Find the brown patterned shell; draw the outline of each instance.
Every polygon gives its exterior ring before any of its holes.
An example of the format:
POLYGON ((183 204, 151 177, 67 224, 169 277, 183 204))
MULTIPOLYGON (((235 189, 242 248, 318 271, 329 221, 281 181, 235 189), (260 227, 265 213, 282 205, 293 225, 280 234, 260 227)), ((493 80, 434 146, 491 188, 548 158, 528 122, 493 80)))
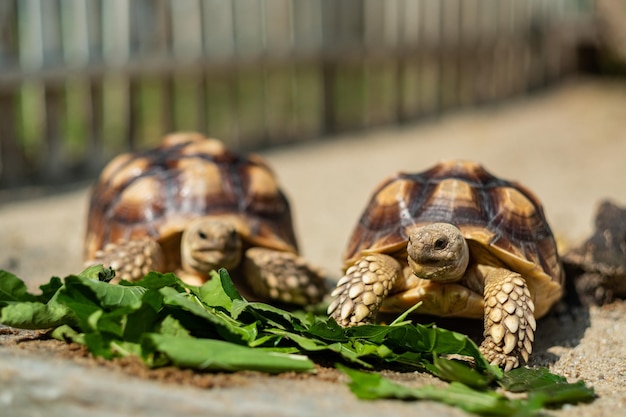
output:
MULTIPOLYGON (((346 268, 356 261, 361 254, 372 253, 388 253, 406 263, 406 248, 408 241, 408 230, 412 227, 434 222, 447 222, 456 225, 470 243, 470 252, 475 243, 486 249, 505 265, 526 277, 532 290, 539 292, 534 298, 539 311, 546 309, 561 294, 564 277, 554 238, 544 215, 541 204, 533 193, 518 183, 497 178, 476 163, 465 161, 445 161, 421 173, 400 173, 385 180, 378 186, 352 234, 344 258, 346 268)), ((474 262, 486 262, 480 251, 473 251, 474 262)))
POLYGON ((207 215, 228 216, 236 222, 243 237, 251 244, 285 251, 296 252, 297 248, 288 201, 276 182, 274 175, 268 166, 260 157, 253 155, 244 156, 228 151, 220 141, 206 138, 199 134, 191 133, 180 133, 166 136, 158 147, 142 152, 120 155, 106 166, 91 193, 85 245, 85 258, 89 259, 109 242, 147 236, 163 241, 173 238, 175 242, 189 221, 198 217, 207 215))

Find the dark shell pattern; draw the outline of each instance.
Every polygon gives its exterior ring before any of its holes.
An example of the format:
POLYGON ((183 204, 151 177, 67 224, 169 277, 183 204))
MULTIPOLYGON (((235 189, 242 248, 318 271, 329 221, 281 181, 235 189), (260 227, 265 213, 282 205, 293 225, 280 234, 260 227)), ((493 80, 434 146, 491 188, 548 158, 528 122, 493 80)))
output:
POLYGON ((226 149, 220 141, 191 133, 180 133, 167 136, 158 147, 138 153, 120 155, 108 164, 103 171, 91 194, 88 218, 85 253, 86 259, 90 259, 96 251, 104 247, 107 243, 147 236, 162 239, 181 232, 191 219, 207 215, 230 216, 238 223, 244 237, 254 244, 271 248, 295 252, 297 248, 288 201, 276 183, 274 175, 267 165, 260 157, 253 155, 240 155, 226 149))
POLYGON ((418 173, 400 173, 385 180, 378 186, 352 234, 344 258, 346 267, 357 260, 362 253, 380 252, 406 258, 406 246, 408 242, 408 231, 411 227, 434 222, 447 222, 456 225, 468 240, 472 240, 488 250, 501 262, 521 274, 562 285, 564 278, 554 239, 538 199, 533 193, 520 184, 495 177, 478 164, 466 161, 449 161, 440 163, 428 170, 418 173))

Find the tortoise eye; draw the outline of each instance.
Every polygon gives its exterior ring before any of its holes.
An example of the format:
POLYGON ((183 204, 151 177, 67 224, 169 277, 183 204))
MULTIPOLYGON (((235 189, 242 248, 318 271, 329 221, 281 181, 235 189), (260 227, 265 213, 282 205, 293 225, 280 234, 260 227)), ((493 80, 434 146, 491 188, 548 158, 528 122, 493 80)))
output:
POLYGON ((444 238, 439 238, 435 241, 434 246, 434 248, 437 250, 441 250, 445 248, 447 245, 447 240, 444 238))
POLYGON ((202 231, 198 231, 198 236, 199 238, 204 240, 208 238, 207 234, 206 233, 202 231))

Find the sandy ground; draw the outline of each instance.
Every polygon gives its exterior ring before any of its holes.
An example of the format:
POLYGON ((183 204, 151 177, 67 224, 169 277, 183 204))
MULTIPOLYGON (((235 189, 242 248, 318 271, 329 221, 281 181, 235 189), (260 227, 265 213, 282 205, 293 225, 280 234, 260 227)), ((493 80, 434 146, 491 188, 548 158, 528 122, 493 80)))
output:
MULTIPOLYGON (((274 167, 292 202, 298 234, 304 254, 312 261, 324 267, 332 277, 338 278, 342 252, 349 234, 375 185, 396 170, 415 171, 425 169, 441 159, 461 158, 479 161, 495 174, 504 178, 518 180, 536 192, 542 201, 553 230, 564 246, 580 241, 591 232, 593 212, 599 199, 610 198, 624 206, 626 201, 626 83, 578 80, 525 99, 501 106, 461 112, 418 124, 323 140, 262 153, 274 167)), ((595 387, 600 397, 592 404, 555 411, 554 415, 607 416, 626 415, 626 303, 619 301, 603 308, 577 309, 540 320, 532 364, 543 364, 572 380, 583 379, 595 387)), ((23 190, 0 193, 0 268, 10 270, 27 281, 34 288, 54 275, 63 276, 81 270, 81 248, 87 199, 87 185, 81 185, 67 190, 23 190)), ((297 382, 287 409, 256 397, 261 386, 275 385, 274 395, 291 385, 257 374, 230 393, 234 395, 253 395, 258 415, 282 415, 284 411, 306 411, 305 415, 325 415, 332 409, 346 415, 370 415, 391 412, 416 412, 421 406, 385 401, 369 407, 355 400, 332 378, 310 378, 297 382), (309 396, 320 394, 329 403, 305 401, 309 396)), ((39 364, 39 369, 58 366, 68 370, 87 368, 83 378, 109 378, 114 371, 88 365, 90 359, 57 363, 46 359, 47 352, 66 349, 57 345, 19 350, 14 342, 18 335, 9 335, 0 339, 0 368, 19 374, 20 361, 39 364)), ((247 415, 251 409, 242 406, 228 409, 228 413, 213 404, 211 410, 230 415, 247 415)), ((428 412, 439 416, 464 414, 436 404, 428 412)), ((28 378, 24 377, 25 385, 15 385, 14 398, 28 398, 28 378)), ((149 389, 168 391, 181 385, 171 380, 149 389)), ((125 415, 135 409, 121 407, 118 414, 125 415)), ((101 411, 107 406, 94 401, 93 406, 101 411)), ((219 399, 218 388, 208 395, 219 399)), ((46 380, 46 371, 41 371, 41 382, 46 380)), ((160 415, 167 415, 168 407, 163 407, 160 415)), ((193 396, 194 390, 179 395, 193 396)))

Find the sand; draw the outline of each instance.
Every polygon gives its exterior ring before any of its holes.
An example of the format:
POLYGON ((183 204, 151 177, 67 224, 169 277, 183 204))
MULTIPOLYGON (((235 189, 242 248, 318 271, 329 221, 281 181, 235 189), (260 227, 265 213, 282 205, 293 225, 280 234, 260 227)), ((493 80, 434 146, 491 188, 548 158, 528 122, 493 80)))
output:
MULTIPOLYGON (((377 183, 397 170, 419 171, 442 159, 459 158, 477 160, 498 176, 519 181, 534 191, 544 204, 546 215, 563 249, 580 241, 592 232, 592 218, 597 202, 606 197, 626 206, 626 84, 617 81, 575 80, 530 97, 487 108, 460 111, 447 116, 425 120, 420 123, 313 141, 262 153, 274 167, 294 207, 297 232, 305 255, 335 279, 340 276, 341 254, 356 219, 377 183)), ((84 350, 51 341, 32 340, 33 334, 0 328, 0 385, 0 406, 19 415, 37 415, 45 410, 66 415, 81 415, 86 409, 98 416, 114 409, 116 415, 201 415, 211 411, 224 415, 326 415, 331 412, 343 415, 377 415, 391 413, 425 413, 436 416, 465 415, 460 411, 440 404, 385 401, 370 403, 356 400, 346 389, 344 378, 333 370, 320 368, 317 375, 304 378, 293 376, 272 377, 253 373, 203 375, 170 369, 153 372, 132 361, 121 361, 111 364, 90 357, 84 350), (54 396, 41 388, 55 386, 54 396), (68 376, 61 382, 59 373, 68 376)), ((573 416, 626 416, 626 302, 618 301, 603 307, 562 309, 539 321, 535 351, 529 365, 544 365, 573 381, 581 379, 594 386, 599 397, 593 404, 568 407, 550 414, 573 416)), ((61 276, 80 271, 88 185, 78 184, 59 190, 33 188, 0 192, 0 266, 25 279, 33 290, 54 275, 61 276)), ((409 380, 432 382, 431 376, 411 375, 409 380)))

